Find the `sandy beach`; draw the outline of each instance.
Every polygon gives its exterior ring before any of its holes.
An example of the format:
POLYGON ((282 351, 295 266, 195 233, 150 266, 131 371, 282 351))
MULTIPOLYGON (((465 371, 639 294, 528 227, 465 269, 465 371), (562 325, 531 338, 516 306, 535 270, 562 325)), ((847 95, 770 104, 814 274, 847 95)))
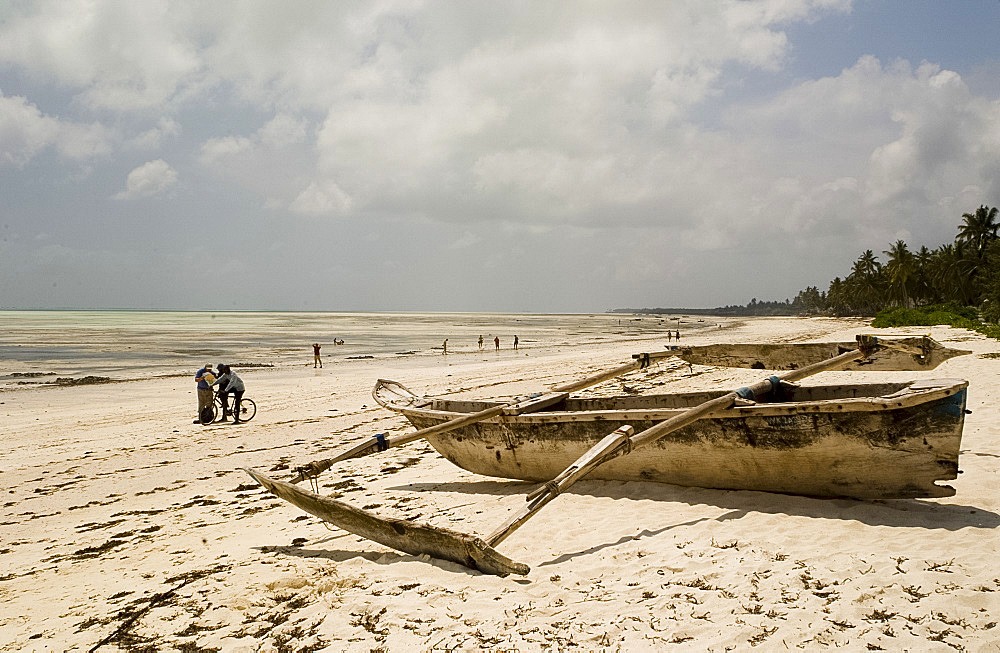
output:
MULTIPOLYGON (((247 370, 243 377, 260 410, 252 422, 237 426, 191 424, 196 402, 193 380, 177 377, 70 387, 24 387, 0 391, 0 478, 5 492, 0 519, 0 651, 180 650, 267 651, 818 650, 1000 651, 1000 426, 1000 359, 1000 342, 948 327, 872 330, 862 320, 760 318, 694 333, 684 344, 852 340, 855 334, 931 335, 943 344, 974 351, 927 372, 827 372, 809 383, 951 377, 971 382, 956 495, 950 498, 867 502, 660 485, 582 480, 497 548, 532 569, 525 577, 482 575, 455 564, 410 556, 332 528, 263 491, 241 468, 254 467, 280 478, 290 467, 323 457, 374 434, 412 431, 405 420, 377 406, 369 394, 376 378, 392 378, 426 394, 504 398, 534 392, 626 362, 634 352, 662 350, 662 335, 625 335, 580 344, 523 342, 519 351, 485 352, 449 345, 449 355, 341 361, 320 370, 304 365, 247 370)), ((343 462, 319 479, 322 491, 378 513, 486 535, 521 505, 532 484, 472 475, 450 464, 422 441, 374 456, 343 462)), ((732 389, 761 377, 759 371, 660 364, 606 383, 600 390, 732 389)), ((191 374, 205 361, 191 360, 191 374)))

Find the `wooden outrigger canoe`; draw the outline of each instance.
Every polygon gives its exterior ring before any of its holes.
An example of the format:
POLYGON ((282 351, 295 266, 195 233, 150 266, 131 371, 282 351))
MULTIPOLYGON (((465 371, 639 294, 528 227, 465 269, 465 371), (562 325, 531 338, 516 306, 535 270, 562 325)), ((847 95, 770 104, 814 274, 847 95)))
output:
MULTIPOLYGON (((882 499, 953 496, 954 489, 934 482, 956 478, 966 400, 967 381, 945 379, 890 383, 779 387, 779 391, 751 405, 734 406, 720 415, 701 419, 648 445, 639 456, 621 456, 595 469, 590 478, 626 481, 648 481, 709 488, 753 490, 813 496, 882 499)), ((481 475, 543 482, 555 477, 609 433, 627 424, 639 432, 726 393, 718 391, 646 396, 617 396, 605 398, 568 398, 542 411, 518 415, 501 415, 426 438, 433 448, 455 465, 481 475)), ((417 397, 395 382, 379 381, 374 394, 379 404, 404 416, 420 430, 498 405, 494 402, 417 397)))
POLYGON ((583 477, 658 480, 671 483, 862 498, 951 496, 955 491, 934 481, 955 479, 968 382, 951 380, 855 385, 799 387, 795 382, 820 372, 888 359, 893 367, 872 369, 926 370, 953 356, 972 352, 944 349, 928 338, 885 339, 861 335, 855 349, 800 366, 792 361, 791 370, 729 392, 686 393, 661 397, 570 400, 572 392, 645 366, 673 352, 633 355, 633 362, 530 397, 503 402, 465 402, 420 397, 393 382, 379 381, 373 394, 380 404, 404 414, 415 424, 431 424, 415 432, 390 438, 381 433, 328 459, 299 466, 290 482, 275 480, 253 469, 245 470, 273 494, 337 527, 407 553, 428 555, 492 574, 526 574, 530 568, 499 553, 495 548, 542 508, 583 477), (546 481, 525 497, 526 503, 485 538, 431 525, 384 518, 293 484, 316 476, 340 461, 385 450, 423 438, 459 466, 485 474, 546 481), (564 460, 571 463, 553 476, 564 460), (607 434, 595 443, 593 433, 607 434), (642 446, 641 456, 630 454, 642 446))
MULTIPOLYGON (((754 343, 716 344, 692 346, 667 345, 666 349, 672 354, 691 364, 774 370, 792 370, 829 359, 858 348, 857 342, 822 342, 818 343, 754 343)), ((949 348, 928 337, 900 337, 891 340, 892 347, 878 351, 878 356, 864 357, 845 365, 841 370, 877 371, 933 369, 949 358, 972 353, 968 351, 949 348)))

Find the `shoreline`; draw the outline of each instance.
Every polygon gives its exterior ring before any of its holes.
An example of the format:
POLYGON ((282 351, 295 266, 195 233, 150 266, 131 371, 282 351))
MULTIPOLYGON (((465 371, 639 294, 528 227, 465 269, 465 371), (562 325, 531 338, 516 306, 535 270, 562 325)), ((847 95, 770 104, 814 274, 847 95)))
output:
MULTIPOLYGON (((0 392, 6 447, 0 453, 0 477, 6 490, 0 523, 0 650, 87 650, 112 635, 102 649, 197 647, 244 651, 284 647, 318 650, 551 649, 663 650, 673 643, 698 650, 811 648, 819 645, 892 650, 990 650, 1000 639, 1000 582, 995 571, 1000 527, 1000 437, 993 426, 1000 418, 993 391, 1000 383, 1000 362, 980 355, 1000 353, 1000 342, 948 327, 876 330, 835 318, 752 318, 730 328, 691 336, 689 344, 851 340, 857 331, 923 336, 976 352, 924 373, 829 372, 815 382, 863 382, 874 379, 957 377, 971 381, 957 495, 945 499, 864 502, 660 485, 584 480, 500 546, 502 553, 533 567, 525 578, 482 576, 451 563, 415 558, 333 529, 262 491, 240 468, 255 467, 275 476, 378 433, 411 432, 404 420, 374 404, 369 394, 375 378, 393 378, 427 394, 482 398, 529 394, 626 362, 636 352, 662 346, 658 337, 530 348, 496 358, 479 353, 358 360, 314 370, 305 364, 247 371, 247 395, 259 404, 256 419, 244 425, 193 425, 194 385, 186 375, 129 382, 0 392)), ((372 457, 345 461, 320 478, 320 490, 371 512, 481 534, 500 524, 534 485, 471 474, 448 464, 422 440, 372 457)), ((759 371, 699 366, 693 373, 660 365, 599 386, 605 391, 657 385, 664 392, 738 386, 759 376, 759 371)))
MULTIPOLYGON (((601 314, 548 315, 387 313, 230 313, 132 313, 68 311, 54 316, 46 313, 7 315, 0 337, 0 390, 24 379, 15 375, 46 373, 50 378, 88 376, 131 379, 184 373, 194 365, 195 370, 207 361, 242 361, 246 364, 268 364, 279 367, 312 363, 311 342, 321 343, 324 363, 338 366, 368 356, 381 360, 405 356, 432 357, 440 353, 441 342, 448 337, 450 354, 477 353, 475 342, 480 335, 490 342, 481 353, 492 351, 492 338, 500 336, 503 350, 509 349, 514 335, 519 335, 524 349, 543 348, 610 342, 665 333, 666 325, 662 320, 621 325, 619 318, 601 314)), ((692 330, 704 329, 706 325, 690 325, 692 330)))

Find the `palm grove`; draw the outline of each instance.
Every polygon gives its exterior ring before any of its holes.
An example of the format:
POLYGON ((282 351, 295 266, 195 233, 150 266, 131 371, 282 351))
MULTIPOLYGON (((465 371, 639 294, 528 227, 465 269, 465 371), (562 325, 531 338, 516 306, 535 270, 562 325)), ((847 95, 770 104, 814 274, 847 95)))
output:
POLYGON ((808 287, 799 293, 791 304, 794 312, 838 315, 874 315, 887 309, 904 309, 942 304, 975 307, 981 311, 983 319, 994 323, 1000 321, 1000 241, 998 235, 997 208, 982 205, 975 212, 963 214, 955 240, 931 250, 925 246, 916 251, 911 251, 904 241, 898 240, 883 252, 885 263, 870 249, 863 252, 855 262, 846 278, 834 278, 826 292, 821 292, 815 287, 808 287))

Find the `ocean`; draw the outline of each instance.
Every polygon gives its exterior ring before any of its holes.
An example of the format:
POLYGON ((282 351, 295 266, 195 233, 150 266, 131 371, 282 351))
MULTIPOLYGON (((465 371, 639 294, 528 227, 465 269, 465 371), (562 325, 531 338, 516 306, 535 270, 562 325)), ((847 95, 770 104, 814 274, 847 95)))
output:
POLYGON ((223 312, 76 310, 0 311, 0 388, 13 388, 87 376, 127 379, 191 373, 206 362, 252 365, 304 365, 312 362, 311 342, 320 342, 325 365, 360 357, 389 358, 440 355, 442 342, 447 338, 449 353, 478 352, 478 336, 484 336, 484 351, 494 351, 493 338, 499 336, 502 349, 509 350, 516 334, 522 347, 596 343, 631 336, 647 336, 677 329, 686 332, 718 325, 719 318, 609 314, 555 314, 279 312, 223 312))

